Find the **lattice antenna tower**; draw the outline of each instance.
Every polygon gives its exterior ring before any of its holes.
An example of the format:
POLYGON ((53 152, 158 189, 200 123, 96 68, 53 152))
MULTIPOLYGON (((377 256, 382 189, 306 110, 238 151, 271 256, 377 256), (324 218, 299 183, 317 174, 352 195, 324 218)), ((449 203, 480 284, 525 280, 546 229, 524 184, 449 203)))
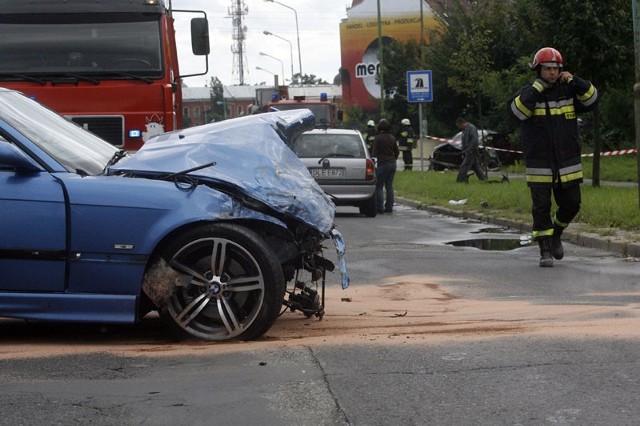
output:
POLYGON ((232 77, 240 85, 245 85, 245 81, 248 81, 248 67, 245 44, 247 28, 244 24, 244 16, 248 14, 248 8, 245 4, 245 0, 232 0, 232 4, 228 11, 228 15, 232 18, 233 28, 233 42, 231 49, 233 56, 233 62, 232 77))

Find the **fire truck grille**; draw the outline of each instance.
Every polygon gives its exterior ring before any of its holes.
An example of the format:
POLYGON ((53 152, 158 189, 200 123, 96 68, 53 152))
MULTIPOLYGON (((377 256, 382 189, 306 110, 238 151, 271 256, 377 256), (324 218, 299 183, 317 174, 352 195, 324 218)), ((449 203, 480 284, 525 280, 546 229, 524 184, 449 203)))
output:
POLYGON ((120 147, 124 145, 124 120, 123 116, 68 116, 72 121, 112 144, 112 145, 120 147))

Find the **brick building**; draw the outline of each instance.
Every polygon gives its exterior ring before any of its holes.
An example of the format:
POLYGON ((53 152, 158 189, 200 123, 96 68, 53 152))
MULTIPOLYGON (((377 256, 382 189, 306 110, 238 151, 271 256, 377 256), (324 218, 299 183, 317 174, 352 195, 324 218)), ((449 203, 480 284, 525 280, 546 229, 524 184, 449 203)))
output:
POLYGON ((226 113, 226 118, 236 118, 252 114, 258 103, 256 96, 258 91, 266 88, 267 86, 234 85, 230 86, 224 86, 224 98, 226 113))
POLYGON ((190 127, 204 124, 210 122, 212 118, 210 114, 212 109, 210 87, 183 87, 182 89, 183 103, 183 107, 184 127, 190 127))
MULTIPOLYGON (((232 85, 223 87, 224 101, 224 118, 236 118, 252 114, 268 103, 271 96, 275 91, 274 86, 260 85, 232 85)), ((183 100, 184 127, 190 127, 207 123, 211 121, 213 117, 211 112, 213 108, 209 87, 182 87, 183 100)), ((301 96, 306 96, 310 98, 319 98, 321 93, 327 93, 328 97, 339 102, 342 93, 339 85, 313 85, 311 86, 288 86, 288 97, 301 96)))

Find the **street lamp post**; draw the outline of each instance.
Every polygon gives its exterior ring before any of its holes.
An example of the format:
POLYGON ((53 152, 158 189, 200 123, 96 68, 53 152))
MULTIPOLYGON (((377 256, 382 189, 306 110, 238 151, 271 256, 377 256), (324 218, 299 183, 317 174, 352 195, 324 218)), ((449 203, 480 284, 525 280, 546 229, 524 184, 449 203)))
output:
POLYGON ((260 57, 261 56, 265 56, 271 58, 280 62, 281 66, 283 81, 282 79, 284 85, 285 82, 284 64, 283 61, 278 58, 271 55, 263 52, 259 52, 260 57))
POLYGON ((273 75, 274 77, 274 85, 276 89, 277 89, 279 85, 278 82, 278 77, 276 73, 273 73, 273 72, 263 68, 256 66, 256 70, 260 70, 261 71, 266 72, 273 75))
POLYGON ((291 41, 285 38, 278 35, 265 30, 264 32, 263 30, 263 34, 273 36, 282 40, 288 43, 290 47, 291 65, 291 82, 293 83, 294 64, 293 63, 293 49, 291 41))
POLYGON ((270 2, 278 4, 293 11, 295 16, 296 27, 297 41, 298 52, 299 66, 299 71, 300 76, 301 80, 302 78, 301 52, 300 41, 299 32, 298 19, 297 12, 294 8, 282 3, 275 0, 265 0, 266 2, 270 2))

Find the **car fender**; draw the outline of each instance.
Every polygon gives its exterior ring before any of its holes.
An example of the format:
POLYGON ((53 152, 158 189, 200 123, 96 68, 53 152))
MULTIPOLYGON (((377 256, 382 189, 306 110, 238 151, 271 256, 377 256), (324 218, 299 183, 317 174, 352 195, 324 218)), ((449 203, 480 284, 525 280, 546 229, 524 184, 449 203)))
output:
POLYGON ((72 273, 70 277, 69 291, 112 292, 137 295, 149 257, 164 238, 175 230, 193 223, 205 221, 250 219, 269 222, 286 229, 285 224, 275 218, 245 207, 228 195, 203 185, 198 185, 187 191, 179 189, 173 182, 112 176, 82 177, 70 174, 61 178, 68 193, 71 236, 72 273), (114 268, 114 263, 120 267, 114 268))
POLYGON ((247 208, 226 194, 203 185, 198 185, 187 191, 178 189, 174 183, 159 180, 133 179, 115 176, 71 177, 63 181, 69 194, 74 232, 78 234, 74 242, 74 249, 108 252, 113 250, 100 241, 114 241, 129 242, 135 245, 131 252, 138 254, 150 254, 158 241, 175 229, 190 223, 202 221, 242 219, 265 220, 286 228, 285 224, 276 218, 247 208), (88 230, 99 231, 98 237, 89 239, 83 237, 88 230), (101 198, 96 197, 95 193, 101 193, 101 198), (99 224, 101 229, 94 229, 99 224))

